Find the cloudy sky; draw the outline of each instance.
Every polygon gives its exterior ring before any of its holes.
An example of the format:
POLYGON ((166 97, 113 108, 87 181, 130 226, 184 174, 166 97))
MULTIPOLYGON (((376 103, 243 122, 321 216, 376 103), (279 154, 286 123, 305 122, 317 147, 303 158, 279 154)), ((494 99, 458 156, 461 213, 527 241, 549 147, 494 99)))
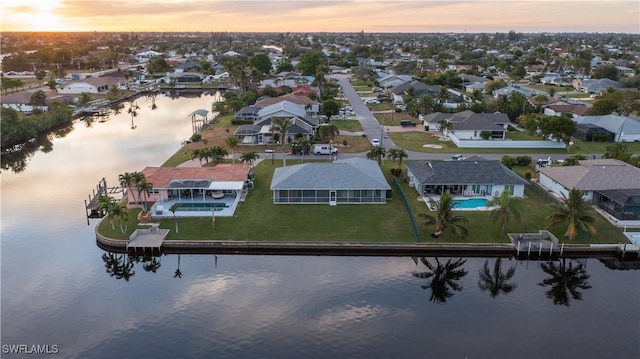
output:
POLYGON ((0 31, 203 31, 256 32, 427 32, 503 32, 511 30, 519 32, 615 32, 640 33, 640 3, 636 0, 576 0, 554 1, 532 0, 469 0, 465 1, 345 0, 336 1, 290 0, 275 1, 271 0, 223 0, 9 0, 0 5, 0 31))

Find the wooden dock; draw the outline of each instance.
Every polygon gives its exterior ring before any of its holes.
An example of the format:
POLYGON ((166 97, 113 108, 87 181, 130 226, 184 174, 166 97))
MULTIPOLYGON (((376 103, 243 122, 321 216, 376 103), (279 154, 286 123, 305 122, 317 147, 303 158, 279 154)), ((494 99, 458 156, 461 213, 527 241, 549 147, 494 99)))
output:
POLYGON ((90 218, 102 218, 105 214, 98 207, 98 202, 101 197, 107 195, 119 194, 124 195, 124 188, 120 187, 108 187, 106 180, 104 177, 97 183, 96 188, 92 191, 92 195, 89 195, 89 201, 85 200, 85 206, 88 225, 90 218))

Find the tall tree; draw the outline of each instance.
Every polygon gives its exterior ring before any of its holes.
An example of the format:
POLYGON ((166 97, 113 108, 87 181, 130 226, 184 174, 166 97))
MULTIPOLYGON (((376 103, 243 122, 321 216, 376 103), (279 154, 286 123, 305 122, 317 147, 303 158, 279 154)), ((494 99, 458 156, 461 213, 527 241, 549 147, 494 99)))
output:
POLYGON ((386 154, 386 150, 384 147, 380 146, 373 146, 367 153, 366 155, 367 159, 374 160, 378 161, 378 165, 381 165, 382 161, 386 154))
POLYGON ((283 166, 286 166, 286 149, 285 151, 286 143, 286 133, 288 129, 292 124, 291 120, 287 118, 278 118, 273 121, 271 126, 273 131, 275 131, 280 134, 281 138, 282 151, 283 157, 283 166))
POLYGON ((437 238, 448 228, 456 235, 463 238, 467 237, 469 233, 468 229, 461 224, 468 223, 468 219, 462 215, 454 214, 456 213, 453 209, 454 206, 453 197, 450 193, 443 193, 438 201, 431 200, 431 207, 435 207, 436 215, 434 216, 430 214, 422 213, 418 214, 425 219, 425 225, 435 224, 434 232, 432 233, 432 237, 437 238))
POLYGON ((317 130, 317 134, 321 142, 324 143, 332 142, 334 141, 336 136, 339 135, 339 129, 334 125, 330 123, 331 124, 327 124, 319 126, 317 130))
POLYGON ((503 190, 499 197, 495 197, 487 203, 487 207, 496 207, 491 212, 491 217, 494 222, 499 222, 500 224, 501 233, 504 233, 507 224, 511 218, 515 219, 516 221, 520 220, 521 216, 519 208, 519 203, 520 199, 513 197, 511 191, 503 190))
POLYGON ((250 165, 252 167, 254 162, 259 158, 259 155, 255 152, 251 151, 253 152, 246 152, 241 154, 240 159, 242 163, 246 163, 250 165))
POLYGON ((239 145, 239 140, 237 137, 233 136, 229 136, 225 139, 225 143, 232 153, 232 163, 235 164, 235 156, 237 149, 239 145))
POLYGON ((44 91, 40 90, 38 90, 31 95, 29 103, 35 108, 37 109, 41 109, 45 106, 46 102, 46 95, 44 91))
POLYGON ((173 216, 175 225, 176 233, 179 231, 177 217, 176 219, 175 213, 177 210, 179 205, 177 204, 179 203, 174 203, 169 209, 173 216))
POLYGON ((578 231, 584 231, 596 235, 596 229, 593 224, 598 220, 596 213, 592 206, 591 202, 584 199, 584 192, 578 189, 574 188, 569 191, 569 196, 566 197, 563 192, 563 199, 561 204, 553 203, 549 206, 556 212, 546 217, 549 224, 547 228, 557 223, 564 222, 568 222, 568 228, 563 236, 571 240, 578 236, 578 231))

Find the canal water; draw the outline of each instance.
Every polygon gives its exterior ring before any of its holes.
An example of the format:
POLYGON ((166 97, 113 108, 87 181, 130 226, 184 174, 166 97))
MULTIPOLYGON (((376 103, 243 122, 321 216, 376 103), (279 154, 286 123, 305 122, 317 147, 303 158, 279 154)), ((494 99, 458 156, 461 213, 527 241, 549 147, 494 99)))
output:
POLYGON ((164 163, 192 133, 189 113, 200 108, 209 110, 216 96, 173 99, 158 95, 154 110, 149 98, 140 98, 138 116, 132 119, 125 109, 105 122, 94 122, 90 127, 79 121, 65 137, 53 138, 47 152, 37 152, 25 160, 18 174, 9 169, 2 170, 1 235, 1 337, 3 358, 24 357, 36 350, 58 352, 27 357, 102 358, 418 358, 640 358, 640 270, 610 269, 616 265, 591 258, 556 262, 487 258, 331 257, 309 256, 165 255, 152 262, 131 262, 123 255, 105 252, 96 246, 94 231, 96 219, 87 224, 83 203, 102 176, 115 186, 118 174, 164 163))

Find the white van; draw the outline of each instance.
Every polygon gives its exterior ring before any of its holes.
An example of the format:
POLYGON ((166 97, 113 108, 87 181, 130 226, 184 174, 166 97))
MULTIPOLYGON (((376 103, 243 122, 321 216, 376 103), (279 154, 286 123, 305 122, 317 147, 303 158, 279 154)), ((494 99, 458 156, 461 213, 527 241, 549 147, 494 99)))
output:
POLYGON ((317 155, 322 155, 320 154, 326 155, 333 154, 337 154, 338 150, 334 147, 329 145, 330 144, 315 144, 314 147, 313 153, 317 155))

